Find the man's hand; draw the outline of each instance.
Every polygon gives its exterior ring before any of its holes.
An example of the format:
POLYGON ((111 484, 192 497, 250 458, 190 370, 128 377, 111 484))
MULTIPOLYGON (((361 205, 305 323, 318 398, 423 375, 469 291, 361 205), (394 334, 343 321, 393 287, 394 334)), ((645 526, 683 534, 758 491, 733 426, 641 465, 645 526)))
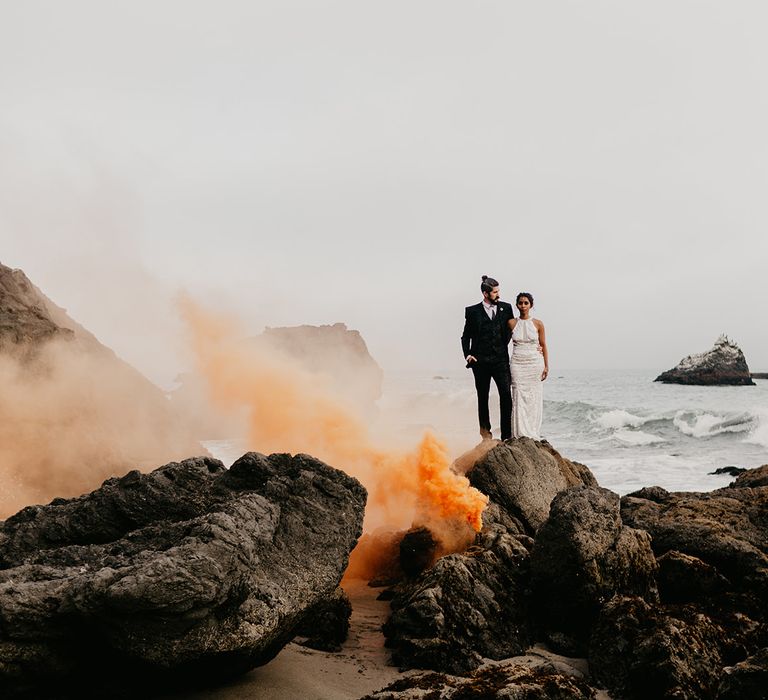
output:
POLYGON ((470 355, 469 354, 466 358, 466 362, 468 363, 477 362, 477 360, 474 356, 470 355))

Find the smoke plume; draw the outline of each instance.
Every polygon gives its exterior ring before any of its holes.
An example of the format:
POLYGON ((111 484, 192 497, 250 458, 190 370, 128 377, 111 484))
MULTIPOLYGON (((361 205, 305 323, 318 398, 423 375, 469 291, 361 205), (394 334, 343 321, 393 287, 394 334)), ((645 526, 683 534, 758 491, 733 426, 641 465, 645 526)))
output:
POLYGON ((276 452, 308 453, 358 478, 370 492, 365 527, 368 532, 380 526, 409 527, 413 524, 426 526, 439 538, 446 551, 463 548, 480 528, 487 498, 471 486, 465 477, 453 472, 449 455, 441 441, 432 433, 425 433, 419 445, 411 451, 392 451, 375 445, 364 421, 336 397, 323 377, 306 371, 297 362, 260 347, 245 343, 235 321, 205 311, 186 296, 180 299, 180 308, 189 330, 198 368, 207 381, 212 401, 223 411, 231 412, 246 407, 248 415, 248 448, 264 453, 276 452))

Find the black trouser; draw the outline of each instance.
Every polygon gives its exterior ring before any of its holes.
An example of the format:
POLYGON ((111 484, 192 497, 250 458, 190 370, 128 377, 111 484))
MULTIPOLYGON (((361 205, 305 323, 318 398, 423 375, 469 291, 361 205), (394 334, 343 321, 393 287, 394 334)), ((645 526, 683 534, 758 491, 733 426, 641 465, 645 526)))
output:
POLYGON ((490 383, 493 378, 498 390, 500 401, 500 423, 501 439, 506 440, 511 438, 512 399, 510 386, 511 382, 510 368, 507 360, 496 363, 475 363, 471 365, 474 376, 478 402, 478 415, 481 432, 486 431, 490 432, 489 399, 490 383))

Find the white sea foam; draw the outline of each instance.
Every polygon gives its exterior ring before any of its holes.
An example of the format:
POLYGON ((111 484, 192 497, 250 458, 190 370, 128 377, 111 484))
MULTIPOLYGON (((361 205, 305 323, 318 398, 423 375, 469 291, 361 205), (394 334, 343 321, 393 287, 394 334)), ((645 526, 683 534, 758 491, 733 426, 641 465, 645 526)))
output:
POLYGON ((768 411, 763 411, 759 413, 755 422, 755 426, 751 433, 744 439, 744 442, 759 445, 768 448, 768 411))
POLYGON ((637 446, 654 444, 666 442, 664 438, 639 430, 620 429, 612 436, 625 443, 637 446))
POLYGON ((594 422, 601 427, 607 429, 613 429, 617 430, 622 428, 631 427, 638 427, 644 424, 648 419, 636 416, 624 410, 619 409, 615 409, 602 414, 595 418, 594 422))
POLYGON ((742 414, 729 417, 707 413, 695 414, 684 411, 678 411, 673 421, 674 425, 683 434, 697 438, 704 438, 726 433, 736 433, 749 431, 753 425, 753 416, 742 414))

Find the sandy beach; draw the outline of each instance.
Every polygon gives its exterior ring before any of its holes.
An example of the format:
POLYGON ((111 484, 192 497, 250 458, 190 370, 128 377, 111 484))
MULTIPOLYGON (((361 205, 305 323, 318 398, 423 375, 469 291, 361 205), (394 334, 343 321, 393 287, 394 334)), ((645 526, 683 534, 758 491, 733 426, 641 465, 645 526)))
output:
POLYGON ((404 674, 388 664, 389 653, 384 647, 384 637, 380 629, 389 614, 389 602, 375 600, 382 589, 371 588, 362 580, 344 581, 343 587, 351 600, 353 608, 348 639, 339 653, 330 653, 313 650, 294 642, 287 645, 273 661, 244 675, 222 687, 191 693, 167 696, 168 700, 184 698, 190 700, 354 700, 385 686, 404 674))

